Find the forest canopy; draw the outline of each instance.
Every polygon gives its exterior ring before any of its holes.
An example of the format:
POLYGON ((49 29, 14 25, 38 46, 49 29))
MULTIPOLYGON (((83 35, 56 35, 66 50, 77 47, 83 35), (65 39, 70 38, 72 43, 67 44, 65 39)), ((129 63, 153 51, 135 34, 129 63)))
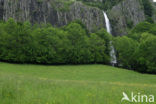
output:
POLYGON ((127 36, 121 36, 123 37, 118 36, 113 38, 109 33, 107 33, 105 29, 101 29, 93 33, 89 33, 85 26, 79 21, 72 22, 64 27, 58 28, 54 27, 49 24, 34 24, 33 26, 28 22, 20 23, 22 22, 16 22, 12 19, 10 19, 6 22, 0 22, 0 61, 10 62, 17 63, 21 63, 44 64, 93 64, 97 63, 110 65, 110 41, 113 41, 114 46, 116 50, 118 66, 121 67, 145 73, 156 73, 156 25, 148 22, 143 22, 139 24, 131 30, 127 36))
POLYGON ((6 22, 1 22, 0 25, 0 60, 2 61, 18 63, 28 63, 49 64, 80 64, 99 63, 103 63, 108 64, 110 59, 109 54, 109 43, 111 36, 106 32, 105 28, 100 30, 96 32, 98 33, 88 33, 80 22, 73 22, 61 28, 55 28, 48 24, 39 25, 37 24, 33 26, 28 22, 20 23, 21 22, 16 22, 12 19, 10 19, 6 22))
POLYGON ((128 36, 118 37, 117 36, 114 40, 114 44, 117 51, 118 60, 119 64, 119 66, 126 68, 135 70, 140 72, 147 73, 156 73, 156 24, 152 24, 147 22, 142 22, 132 29, 131 32, 129 32, 128 36))

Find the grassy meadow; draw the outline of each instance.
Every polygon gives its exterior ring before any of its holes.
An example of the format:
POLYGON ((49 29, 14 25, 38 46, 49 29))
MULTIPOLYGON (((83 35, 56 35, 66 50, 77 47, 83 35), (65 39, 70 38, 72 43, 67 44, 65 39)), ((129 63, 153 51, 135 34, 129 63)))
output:
MULTIPOLYGON (((122 92, 126 92, 128 95, 132 92, 136 93, 141 92, 140 93, 148 95, 152 94, 156 96, 156 75, 141 74, 133 71, 116 68, 110 66, 100 65, 73 65, 55 66, 33 65, 20 65, 16 64, 0 63, 0 104, 121 104, 121 98, 123 97, 122 92)), ((130 104, 127 102, 123 102, 123 104, 130 104)))

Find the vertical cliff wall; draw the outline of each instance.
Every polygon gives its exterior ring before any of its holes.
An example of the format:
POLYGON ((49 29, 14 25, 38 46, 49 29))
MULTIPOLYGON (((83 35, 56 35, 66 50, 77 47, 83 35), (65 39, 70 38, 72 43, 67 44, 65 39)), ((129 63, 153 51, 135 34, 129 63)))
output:
POLYGON ((0 1, 0 20, 4 19, 3 18, 3 10, 4 12, 3 8, 4 2, 2 1, 0 1))
POLYGON ((89 30, 90 31, 94 31, 102 27, 105 27, 105 23, 102 12, 100 9, 94 7, 90 7, 85 5, 80 2, 72 2, 69 4, 56 0, 0 0, 0 19, 7 20, 11 17, 18 21, 25 21, 27 20, 31 22, 32 23, 50 23, 55 26, 61 26, 65 25, 70 22, 74 20, 80 20, 86 25, 89 30))
POLYGON ((113 34, 116 35, 126 35, 129 28, 131 28, 140 22, 145 20, 145 16, 143 6, 141 0, 124 0, 124 1, 115 6, 110 10, 108 11, 108 15, 110 19, 112 26, 113 34))
MULTIPOLYGON (((81 20, 86 26, 90 32, 93 32, 99 29, 104 27, 105 29, 105 22, 102 11, 103 11, 96 7, 94 7, 88 6, 79 1, 67 0, 0 0, 0 19, 7 20, 11 17, 18 21, 24 21, 28 20, 32 23, 50 23, 54 26, 62 26, 67 24, 75 20, 81 20)), ((121 1, 111 9, 110 8, 107 12, 108 16, 111 22, 112 30, 113 35, 118 35, 122 36, 127 34, 128 30, 140 22, 144 21, 146 17, 144 13, 143 5, 142 4, 142 0, 119 0, 117 1, 121 1)), ((88 0, 91 1, 100 3, 107 1, 107 0, 104 1, 100 0, 88 0)), ((154 15, 152 19, 156 20, 156 15, 154 15)))

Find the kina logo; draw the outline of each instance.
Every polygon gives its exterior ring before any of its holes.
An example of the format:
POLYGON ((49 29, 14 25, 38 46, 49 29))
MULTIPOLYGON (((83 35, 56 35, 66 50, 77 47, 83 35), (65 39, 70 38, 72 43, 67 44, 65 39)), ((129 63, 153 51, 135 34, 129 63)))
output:
POLYGON ((131 96, 129 96, 124 92, 123 91, 123 96, 121 100, 121 102, 125 101, 129 102, 138 103, 143 103, 144 102, 150 104, 148 103, 152 103, 155 102, 154 97, 154 95, 148 95, 139 93, 135 94, 132 92, 131 91, 131 96))

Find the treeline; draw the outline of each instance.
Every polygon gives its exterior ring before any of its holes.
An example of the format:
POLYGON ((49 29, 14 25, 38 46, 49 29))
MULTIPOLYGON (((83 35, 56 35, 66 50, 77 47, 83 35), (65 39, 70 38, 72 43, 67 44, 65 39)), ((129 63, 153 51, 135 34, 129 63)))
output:
POLYGON ((119 66, 126 68, 131 69, 144 73, 156 73, 156 24, 151 24, 147 22, 144 22, 139 24, 134 28, 132 29, 128 35, 129 36, 117 37, 114 40, 114 44, 117 51, 118 61, 119 62, 119 66))
POLYGON ((109 54, 110 49, 109 48, 109 42, 111 38, 109 34, 103 29, 100 30, 95 33, 88 33, 84 26, 81 22, 77 21, 71 23, 61 28, 55 28, 50 25, 51 24, 36 25, 38 24, 31 26, 32 25, 28 22, 20 23, 21 22, 16 22, 12 19, 10 19, 6 22, 0 22, 0 60, 2 61, 18 63, 28 63, 49 64, 81 64, 100 63, 109 64, 110 59, 109 54))
MULTIPOLYGON (((12 19, 10 19, 6 22, 0 21, 0 61, 3 61, 17 63, 22 63, 45 64, 90 64, 95 63, 110 64, 110 40, 112 40, 111 35, 107 33, 105 29, 100 30, 95 33, 89 33, 84 25, 80 21, 76 21, 69 24, 63 27, 59 28, 55 28, 48 24, 43 24, 41 25, 35 24, 32 26, 29 22, 19 23, 21 22, 16 22, 12 19)), ((142 22, 132 29, 127 36, 117 37, 113 37, 113 41, 116 51, 118 62, 118 66, 125 68, 134 70, 145 73, 156 73, 156 24, 152 24, 148 22, 142 22)))

